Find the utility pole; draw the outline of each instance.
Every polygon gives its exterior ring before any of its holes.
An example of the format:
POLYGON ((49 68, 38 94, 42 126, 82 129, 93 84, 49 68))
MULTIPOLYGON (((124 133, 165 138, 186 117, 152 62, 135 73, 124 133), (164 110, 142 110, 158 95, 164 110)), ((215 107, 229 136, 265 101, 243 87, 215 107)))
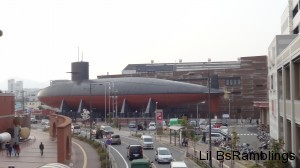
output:
MULTIPOLYGON (((210 100, 211 84, 211 78, 210 69, 208 72, 208 83, 209 87, 208 102, 208 107, 209 123, 209 151, 211 154, 212 150, 211 137, 211 114, 210 103, 211 105, 210 100)), ((212 158, 209 158, 209 164, 211 168, 212 166, 212 158)), ((210 62, 210 59, 208 59, 208 62, 210 62)))

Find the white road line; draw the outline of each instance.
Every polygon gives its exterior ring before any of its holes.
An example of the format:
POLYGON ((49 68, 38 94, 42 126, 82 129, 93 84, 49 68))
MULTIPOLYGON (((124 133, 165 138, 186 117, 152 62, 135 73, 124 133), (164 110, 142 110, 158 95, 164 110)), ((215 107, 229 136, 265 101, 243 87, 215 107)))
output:
POLYGON ((110 145, 109 146, 113 149, 120 155, 124 162, 126 166, 126 168, 130 168, 129 167, 125 159, 121 154, 120 152, 110 145))
POLYGON ((83 168, 86 168, 87 164, 87 156, 85 151, 81 145, 73 141, 72 142, 72 143, 76 144, 81 150, 83 154, 84 160, 83 168))

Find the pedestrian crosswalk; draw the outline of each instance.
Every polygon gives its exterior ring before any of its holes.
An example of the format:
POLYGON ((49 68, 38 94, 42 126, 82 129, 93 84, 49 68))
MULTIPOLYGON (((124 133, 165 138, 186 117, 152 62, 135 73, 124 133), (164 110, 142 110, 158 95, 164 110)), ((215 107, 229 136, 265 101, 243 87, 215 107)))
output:
POLYGON ((239 136, 246 136, 244 135, 253 136, 257 136, 257 134, 253 134, 249 133, 250 134, 236 134, 239 136))

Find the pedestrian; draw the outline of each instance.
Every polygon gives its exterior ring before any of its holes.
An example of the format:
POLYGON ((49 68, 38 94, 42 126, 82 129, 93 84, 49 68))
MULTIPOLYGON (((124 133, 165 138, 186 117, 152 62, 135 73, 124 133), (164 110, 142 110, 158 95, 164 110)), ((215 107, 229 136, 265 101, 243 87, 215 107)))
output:
POLYGON ((7 142, 5 145, 7 152, 7 156, 11 156, 12 150, 12 148, 10 142, 7 142))
POLYGON ((256 123, 258 127, 259 124, 259 120, 257 118, 256 123))
POLYGON ((43 156, 43 154, 44 146, 42 142, 41 142, 39 146, 40 152, 41 152, 41 156, 43 156))
POLYGON ((15 142, 13 146, 14 152, 15 152, 15 156, 19 156, 20 151, 20 147, 18 143, 15 142))

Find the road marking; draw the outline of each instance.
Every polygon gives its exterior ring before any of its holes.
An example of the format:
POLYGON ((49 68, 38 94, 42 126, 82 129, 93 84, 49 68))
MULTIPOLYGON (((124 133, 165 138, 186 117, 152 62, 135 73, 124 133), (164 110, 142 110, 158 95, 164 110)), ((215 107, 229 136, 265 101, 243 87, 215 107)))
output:
POLYGON ((81 150, 83 154, 84 157, 84 161, 83 168, 86 168, 87 164, 87 156, 85 151, 80 144, 77 143, 73 141, 71 142, 78 146, 81 150))
MULTIPOLYGON (((239 136, 257 136, 257 134, 236 134, 239 136)), ((232 133, 231 135, 233 135, 232 133)))
MULTIPOLYGON (((121 154, 120 152, 110 145, 109 146, 117 152, 121 157, 126 165, 126 168, 130 168, 129 167, 125 159, 121 154)), ((124 142, 123 141, 123 143, 124 143, 124 142)))

